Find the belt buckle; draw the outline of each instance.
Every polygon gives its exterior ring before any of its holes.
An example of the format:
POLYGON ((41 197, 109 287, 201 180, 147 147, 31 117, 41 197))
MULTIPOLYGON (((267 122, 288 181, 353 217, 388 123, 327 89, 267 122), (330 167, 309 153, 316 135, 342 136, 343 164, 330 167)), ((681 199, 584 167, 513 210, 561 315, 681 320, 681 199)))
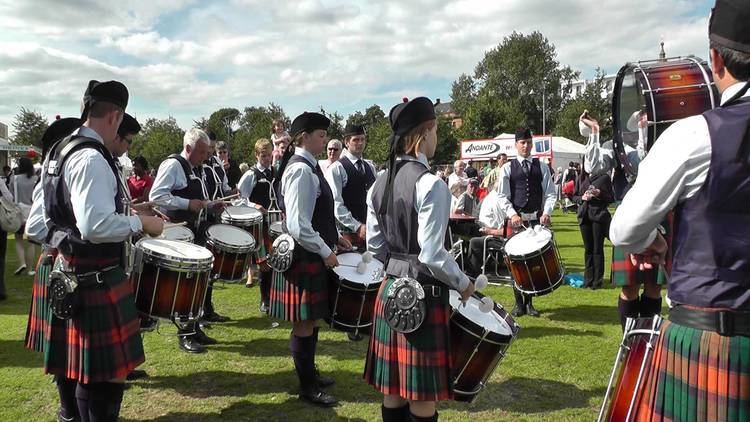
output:
POLYGON ((439 286, 434 285, 430 285, 430 292, 432 296, 433 297, 438 298, 436 297, 440 297, 441 293, 441 287, 439 286))
POLYGON ((96 272, 94 277, 97 284, 102 284, 104 281, 102 277, 103 272, 96 272))
POLYGON ((723 336, 730 337, 734 336, 734 321, 732 313, 724 311, 718 311, 718 328, 717 333, 723 336))

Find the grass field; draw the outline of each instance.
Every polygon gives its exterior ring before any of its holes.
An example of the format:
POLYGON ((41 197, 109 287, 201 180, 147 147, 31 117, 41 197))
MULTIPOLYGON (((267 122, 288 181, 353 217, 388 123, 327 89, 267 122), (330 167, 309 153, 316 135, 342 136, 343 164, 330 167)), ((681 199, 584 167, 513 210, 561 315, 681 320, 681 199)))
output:
MULTIPOLYGON (((326 410, 309 407, 298 400, 295 393, 297 382, 288 348, 289 324, 283 323, 274 329, 272 321, 258 313, 259 291, 238 285, 220 285, 215 291, 214 300, 218 310, 232 318, 231 322, 214 326, 208 333, 222 342, 203 355, 189 355, 178 350, 174 327, 162 323, 159 333, 149 333, 144 338, 147 361, 142 367, 151 377, 133 383, 126 393, 121 415, 124 420, 182 421, 291 420, 296 422, 338 420, 372 421, 380 418, 380 395, 361 379, 367 342, 351 343, 344 334, 326 328, 322 330, 317 362, 322 372, 335 376, 337 383, 330 391, 342 402, 337 408, 326 410)), ((534 300, 542 318, 521 317, 518 321, 522 327, 518 337, 493 375, 485 391, 471 404, 446 402, 439 405, 441 420, 471 421, 576 420, 595 420, 621 335, 616 306, 618 290, 609 288, 593 291, 563 286, 554 293, 534 300)), ((9 299, 0 305, 0 421, 52 421, 57 408, 56 388, 41 370, 41 356, 23 348, 23 341, 30 298, 31 278, 11 276, 16 266, 13 244, 9 238, 6 278, 9 299)), ((554 226, 560 251, 569 272, 582 272, 583 251, 575 215, 554 215, 554 226)), ((512 290, 507 287, 490 287, 486 292, 510 311, 513 301, 512 290)))

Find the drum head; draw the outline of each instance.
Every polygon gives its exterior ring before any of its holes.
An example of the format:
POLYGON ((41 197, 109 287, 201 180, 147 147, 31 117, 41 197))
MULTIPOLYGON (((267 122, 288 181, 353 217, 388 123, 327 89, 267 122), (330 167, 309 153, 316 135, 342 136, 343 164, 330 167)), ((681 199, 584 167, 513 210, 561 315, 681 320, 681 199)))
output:
POLYGON ((192 231, 188 228, 183 226, 170 226, 172 227, 165 228, 160 238, 170 240, 176 240, 188 242, 192 242, 194 239, 194 235, 192 231))
POLYGON ((207 238, 218 243, 227 245, 234 248, 249 249, 255 247, 255 241, 252 235, 243 229, 234 226, 223 224, 211 225, 207 230, 207 238))
POLYGON ((365 270, 363 274, 359 274, 356 267, 362 260, 362 255, 355 252, 348 252, 337 255, 339 265, 332 270, 341 278, 356 283, 365 284, 380 283, 382 280, 382 275, 383 263, 374 258, 370 262, 366 264, 365 270))
POLYGON ((151 255, 185 260, 196 261, 213 260, 213 254, 206 248, 190 243, 181 241, 155 238, 144 238, 137 242, 137 247, 141 249, 146 253, 151 255))
POLYGON ((225 209, 221 215, 221 221, 226 222, 226 221, 235 222, 233 221, 242 222, 253 222, 262 220, 262 213, 258 210, 254 208, 245 206, 230 206, 225 208, 225 209))
POLYGON ((548 229, 540 225, 538 225, 532 229, 528 229, 515 235, 508 240, 505 245, 505 251, 510 256, 523 256, 538 251, 551 242, 552 238, 552 232, 548 229))
POLYGON ((480 300, 473 296, 471 296, 464 307, 460 300, 460 294, 454 290, 450 290, 450 304, 452 308, 471 321, 489 331, 504 336, 513 336, 511 328, 507 323, 497 312, 493 311, 486 313, 482 312, 479 308, 480 300))

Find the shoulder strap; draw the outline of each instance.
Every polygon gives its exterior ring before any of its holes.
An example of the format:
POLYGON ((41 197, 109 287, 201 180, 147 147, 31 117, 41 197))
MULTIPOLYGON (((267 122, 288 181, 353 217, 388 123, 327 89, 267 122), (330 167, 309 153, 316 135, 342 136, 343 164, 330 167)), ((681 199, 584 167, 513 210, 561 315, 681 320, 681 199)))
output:
POLYGON ((189 181, 192 174, 192 168, 189 163, 185 158, 178 154, 172 154, 168 156, 168 158, 177 160, 180 164, 183 169, 184 172, 187 180, 189 181))
POLYGON ((93 148, 100 152, 108 162, 113 169, 116 170, 111 155, 101 142, 84 136, 74 135, 59 141, 56 145, 54 153, 49 155, 55 159, 50 161, 47 170, 47 174, 54 176, 59 176, 63 166, 68 157, 75 151, 82 148, 93 148))

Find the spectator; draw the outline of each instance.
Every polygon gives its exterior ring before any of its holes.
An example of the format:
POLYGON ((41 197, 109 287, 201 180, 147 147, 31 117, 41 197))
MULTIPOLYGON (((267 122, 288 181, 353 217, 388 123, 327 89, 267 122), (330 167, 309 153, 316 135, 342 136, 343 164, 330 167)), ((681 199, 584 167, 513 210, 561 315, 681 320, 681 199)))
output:
MULTIPOLYGON (((7 299, 6 290, 4 281, 6 257, 7 243, 7 233, 0 226, 0 301, 7 299)), ((0 183, 0 195, 9 201, 13 201, 12 195, 5 184, 6 183, 0 183)))
POLYGON ((466 190, 458 199, 454 212, 458 214, 473 216, 477 216, 479 211, 479 200, 477 196, 477 191, 479 187, 479 181, 475 178, 470 178, 466 190))
MULTIPOLYGON (((25 213, 24 217, 27 217, 32 204, 32 195, 34 187, 39 179, 36 175, 32 161, 26 157, 21 157, 18 162, 18 166, 15 170, 15 174, 11 181, 12 194, 19 206, 25 213)), ((19 264, 19 267, 15 270, 14 274, 18 275, 27 269, 27 261, 31 268, 27 273, 32 276, 35 274, 34 268, 36 257, 34 244, 24 239, 24 231, 25 225, 22 225, 20 229, 15 233, 15 246, 19 264)))
POLYGON ((5 180, 6 188, 7 186, 9 190, 10 182, 11 177, 12 179, 11 167, 7 165, 6 164, 3 168, 3 176, 5 180))
POLYGON ((495 188, 502 168, 508 161, 508 157, 506 153, 502 153, 497 157, 496 165, 481 182, 481 187, 489 190, 495 188))
POLYGON ((467 168, 465 170, 466 176, 469 178, 479 179, 478 171, 473 167, 473 163, 471 159, 470 161, 469 159, 467 168))
POLYGON ((142 156, 137 156, 132 160, 133 169, 133 173, 127 180, 129 190, 131 198, 134 204, 148 201, 149 194, 154 181, 153 177, 149 174, 149 168, 147 160, 142 156))
POLYGON ((235 160, 231 159, 228 146, 226 142, 221 141, 216 144, 216 154, 218 159, 223 165, 229 186, 231 189, 235 189, 243 173, 239 167, 235 160))
POLYGON ((318 161, 321 171, 325 174, 329 166, 335 162, 338 161, 341 155, 343 146, 340 140, 334 139, 328 142, 326 151, 327 155, 327 159, 318 161))

